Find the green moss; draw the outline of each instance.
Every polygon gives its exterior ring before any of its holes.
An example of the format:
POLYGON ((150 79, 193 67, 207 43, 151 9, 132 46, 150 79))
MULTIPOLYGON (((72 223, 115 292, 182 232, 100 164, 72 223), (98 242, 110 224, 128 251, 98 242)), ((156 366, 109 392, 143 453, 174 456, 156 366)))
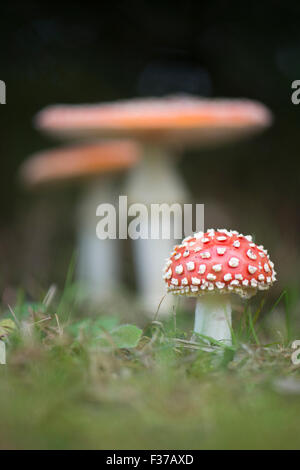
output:
MULTIPOLYGON (((34 309, 22 308, 21 321, 8 331, 5 339, 7 346, 7 365, 0 366, 0 448, 32 448, 63 449, 68 448, 129 449, 211 449, 268 448, 275 449, 300 448, 299 422, 300 408, 300 368, 291 362, 291 349, 286 339, 284 313, 275 308, 270 316, 276 315, 276 333, 279 327, 278 315, 283 317, 281 334, 274 333, 273 319, 249 321, 249 313, 245 318, 244 326, 239 329, 239 318, 236 325, 237 339, 233 349, 213 348, 211 352, 204 351, 201 343, 189 344, 187 331, 178 331, 178 325, 184 324, 184 314, 178 316, 176 328, 172 320, 164 324, 157 322, 148 324, 142 332, 134 326, 130 331, 128 349, 122 348, 118 316, 92 316, 61 321, 59 316, 55 316, 55 306, 40 309, 36 303, 34 309), (284 386, 285 377, 294 377, 292 389, 284 386), (280 387, 276 386, 276 380, 281 377, 280 387), (116 330, 118 341, 114 341, 116 330)), ((291 339, 298 339, 294 324, 289 323, 291 339)))

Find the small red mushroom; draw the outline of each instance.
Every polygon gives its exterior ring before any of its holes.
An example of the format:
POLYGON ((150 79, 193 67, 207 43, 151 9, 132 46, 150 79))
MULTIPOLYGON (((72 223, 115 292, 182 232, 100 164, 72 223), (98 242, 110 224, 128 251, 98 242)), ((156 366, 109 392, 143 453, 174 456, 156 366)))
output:
POLYGON ((250 298, 259 290, 266 290, 276 281, 276 272, 267 252, 262 245, 255 244, 250 235, 245 236, 235 231, 223 229, 211 229, 204 233, 200 232, 184 239, 180 245, 175 247, 170 257, 167 261, 164 271, 164 279, 167 285, 167 290, 173 294, 197 297, 194 332, 211 337, 216 340, 231 343, 231 309, 230 294, 234 293, 246 298, 250 298))

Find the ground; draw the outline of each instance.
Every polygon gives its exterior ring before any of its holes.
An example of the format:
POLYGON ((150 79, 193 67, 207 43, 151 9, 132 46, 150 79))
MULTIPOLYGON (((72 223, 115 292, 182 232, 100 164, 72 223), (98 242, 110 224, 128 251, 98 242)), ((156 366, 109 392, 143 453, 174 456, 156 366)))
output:
POLYGON ((238 304, 234 307, 234 345, 229 348, 213 343, 209 349, 203 337, 191 342, 192 314, 178 307, 168 320, 161 319, 159 313, 147 322, 132 321, 126 325, 122 313, 94 309, 92 313, 70 300, 69 294, 55 292, 52 287, 43 301, 34 303, 26 301, 21 294, 15 306, 4 307, 0 320, 0 335, 7 345, 7 365, 0 365, 0 447, 4 449, 196 449, 284 449, 300 447, 300 366, 291 362, 292 341, 300 338, 300 331, 296 320, 298 302, 292 302, 293 293, 285 291, 272 306, 266 297, 259 298, 256 303, 238 304))

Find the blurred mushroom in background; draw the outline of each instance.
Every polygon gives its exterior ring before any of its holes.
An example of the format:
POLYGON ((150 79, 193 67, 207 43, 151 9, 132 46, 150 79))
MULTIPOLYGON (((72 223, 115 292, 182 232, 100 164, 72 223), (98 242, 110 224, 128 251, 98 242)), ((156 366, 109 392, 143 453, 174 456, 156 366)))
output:
MULTIPOLYGON (((92 137, 115 138, 128 137, 136 139, 143 147, 143 158, 129 173, 126 192, 131 203, 141 203, 149 205, 154 203, 181 204, 189 202, 190 195, 174 163, 174 156, 188 147, 195 146, 199 148, 211 145, 218 145, 256 133, 270 124, 272 116, 265 106, 257 102, 244 99, 206 99, 185 95, 176 95, 163 98, 149 98, 90 105, 57 105, 48 107, 39 113, 36 120, 37 127, 51 134, 72 138, 88 138, 92 137)), ((161 277, 161 259, 166 258, 175 241, 173 236, 166 240, 138 239, 134 241, 135 262, 139 292, 147 310, 153 315, 164 294, 164 286, 161 277)), ((166 298, 161 306, 160 313, 171 313, 170 301, 166 298)), ((175 233, 175 222, 170 233, 175 233)), ((157 228, 152 226, 149 230, 157 228)))
POLYGON ((124 141, 110 141, 99 143, 93 143, 63 147, 35 154, 25 161, 20 170, 20 175, 23 183, 30 189, 52 184, 73 181, 80 182, 83 188, 77 214, 78 262, 78 278, 84 287, 89 300, 93 303, 97 303, 112 297, 120 281, 120 261, 119 242, 118 238, 112 239, 108 238, 102 239, 97 238, 96 231, 97 220, 96 215, 96 210, 99 204, 104 203, 117 204, 117 192, 114 186, 114 174, 127 170, 138 163, 139 149, 135 143, 124 141))

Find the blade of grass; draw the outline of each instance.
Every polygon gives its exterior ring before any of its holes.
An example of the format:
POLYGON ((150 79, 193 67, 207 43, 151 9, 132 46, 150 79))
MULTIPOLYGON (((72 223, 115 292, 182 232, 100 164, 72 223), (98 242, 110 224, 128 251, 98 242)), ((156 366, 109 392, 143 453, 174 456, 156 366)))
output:
POLYGON ((253 324, 255 325, 259 317, 263 307, 265 303, 266 298, 264 297, 260 303, 260 304, 254 315, 253 320, 253 324))
POLYGON ((60 301, 57 308, 57 313, 60 314, 63 308, 64 302, 65 304, 66 297, 68 294, 69 289, 72 285, 74 281, 74 275, 76 267, 77 258, 77 254, 75 250, 71 258, 69 265, 63 290, 60 301))
POLYGON ((288 292, 285 288, 279 297, 271 308, 269 313, 272 313, 273 311, 283 298, 284 298, 285 312, 285 321, 286 329, 287 343, 289 343, 291 339, 291 324, 290 305, 290 301, 288 292))
POLYGON ((283 297, 287 295, 287 291, 285 289, 280 295, 279 297, 273 305, 269 312, 270 315, 279 303, 283 297))
POLYGON ((286 290, 285 301, 285 320, 286 328, 287 342, 288 344, 291 340, 291 318, 290 303, 290 299, 287 291, 286 290))
POLYGON ((252 315, 250 310, 248 313, 248 317, 250 329, 255 341, 257 345, 260 345, 260 342, 255 331, 254 324, 253 325, 253 320, 252 315))
POLYGON ((194 333, 196 336, 205 340, 207 340, 212 344, 220 347, 224 349, 228 349, 234 351, 237 349, 233 346, 231 346, 221 342, 221 341, 216 340, 213 338, 202 334, 196 333, 194 333))

